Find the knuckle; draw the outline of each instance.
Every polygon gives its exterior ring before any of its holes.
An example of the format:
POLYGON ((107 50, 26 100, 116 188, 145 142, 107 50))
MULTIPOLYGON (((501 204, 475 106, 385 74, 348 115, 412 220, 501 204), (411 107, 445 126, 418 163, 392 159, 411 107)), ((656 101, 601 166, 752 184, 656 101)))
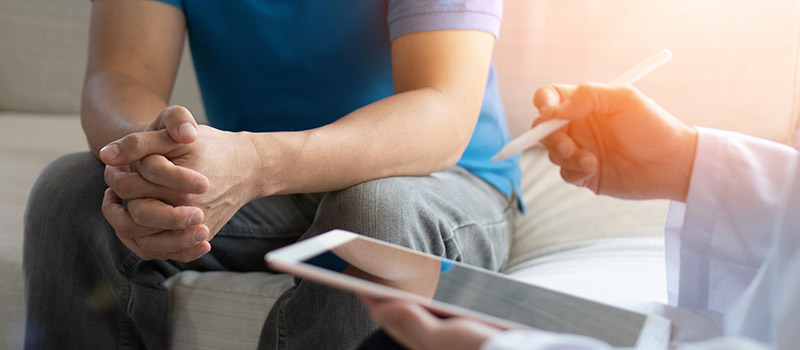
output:
POLYGON ((186 116, 190 114, 188 109, 186 107, 179 105, 175 105, 171 106, 173 108, 172 113, 173 114, 179 116, 186 116))
POLYGON ((169 197, 171 202, 172 203, 176 205, 182 205, 187 206, 192 204, 192 200, 191 202, 192 196, 189 194, 184 192, 176 191, 170 191, 169 197))
POLYGON ((140 163, 140 172, 144 177, 151 176, 155 178, 164 176, 161 165, 161 155, 149 155, 143 159, 140 163))
POLYGON ((129 211, 131 218, 134 223, 139 225, 143 225, 145 218, 146 220, 147 214, 143 213, 141 207, 140 207, 136 205, 130 205, 138 201, 134 200, 129 203, 128 211, 129 211))
POLYGON ((135 236, 136 235, 132 234, 132 231, 123 229, 118 229, 114 231, 116 232, 116 233, 119 238, 130 239, 134 238, 135 236))
POLYGON ((113 185, 116 181, 116 176, 114 176, 114 172, 112 167, 108 166, 106 166, 104 170, 104 180, 106 184, 110 187, 114 187, 113 185))
POLYGON ((175 228, 182 228, 188 226, 187 224, 189 221, 189 216, 185 213, 181 211, 175 211, 174 214, 169 216, 168 220, 171 226, 175 228))
POLYGON ((145 147, 145 140, 143 136, 139 133, 134 133, 126 136, 119 142, 120 146, 121 152, 126 152, 135 154, 139 154, 145 147))
POLYGON ((146 241, 142 240, 135 240, 136 249, 131 249, 137 256, 143 260, 150 260, 155 259, 158 257, 156 253, 146 247, 146 241))
POLYGON ((173 105, 168 107, 168 112, 167 117, 170 123, 180 123, 186 121, 187 117, 191 115, 188 110, 188 109, 182 106, 178 105, 173 105))
POLYGON ((116 226, 111 226, 115 228, 115 231, 118 237, 126 239, 135 239, 137 236, 136 232, 134 228, 127 224, 120 224, 116 226))
POLYGON ((196 242, 195 241, 195 231, 193 230, 184 230, 180 232, 181 236, 181 244, 182 248, 189 248, 194 246, 198 243, 196 242))
POLYGON ((121 218, 115 213, 111 210, 106 209, 102 208, 101 210, 106 220, 111 226, 114 230, 117 235, 122 238, 127 238, 132 236, 131 227, 121 218))
POLYGON ((134 195, 136 186, 131 181, 121 180, 116 180, 113 185, 109 184, 111 187, 117 194, 120 198, 128 200, 134 198, 134 195))

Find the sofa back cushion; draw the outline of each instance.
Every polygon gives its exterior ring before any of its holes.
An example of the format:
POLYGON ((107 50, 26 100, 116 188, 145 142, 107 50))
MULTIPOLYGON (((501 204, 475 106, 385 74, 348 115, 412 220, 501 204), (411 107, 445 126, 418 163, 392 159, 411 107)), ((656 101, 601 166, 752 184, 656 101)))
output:
MULTIPOLYGON (((77 114, 80 108, 80 98, 86 63, 91 0, 2 0, 0 4, 0 110, 42 113, 77 114)), ((205 118, 190 57, 185 49, 171 102, 188 106, 200 120, 205 118)))

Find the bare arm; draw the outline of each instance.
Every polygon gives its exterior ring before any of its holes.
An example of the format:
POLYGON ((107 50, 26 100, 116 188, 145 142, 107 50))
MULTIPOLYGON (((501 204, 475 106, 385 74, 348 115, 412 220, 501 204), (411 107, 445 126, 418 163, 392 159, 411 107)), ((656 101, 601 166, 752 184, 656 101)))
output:
POLYGON ((92 151, 96 156, 101 147, 112 141, 134 132, 143 131, 167 105, 179 63, 185 32, 185 18, 180 10, 170 5, 155 1, 129 1, 95 0, 92 5, 90 32, 89 54, 82 98, 81 121, 92 151))
MULTIPOLYGON (((138 238, 140 257, 175 257, 170 252, 177 248, 186 249, 191 244, 174 244, 169 247, 148 237, 161 237, 150 233, 155 229, 187 229, 183 226, 164 222, 189 222, 190 209, 181 214, 165 214, 164 203, 202 209, 204 225, 208 227, 210 239, 235 212, 250 200, 279 193, 319 192, 337 190, 372 179, 389 176, 427 174, 453 166, 461 156, 473 132, 479 113, 487 77, 494 38, 491 34, 475 31, 434 31, 406 35, 396 39, 392 46, 395 95, 363 107, 327 126, 301 132, 259 133, 231 133, 200 126, 196 142, 177 145, 164 131, 132 134, 113 142, 100 153, 100 158, 114 169, 136 161, 144 165, 138 170, 141 175, 107 171, 107 181, 118 196, 110 195, 106 204, 108 215, 116 214, 122 199, 141 199, 149 202, 117 215, 118 233, 128 228, 126 236, 138 238), (206 184, 195 175, 174 176, 175 181, 165 181, 183 167, 207 176, 206 184), (193 196, 176 195, 173 190, 179 187, 186 191, 203 187, 193 196)), ((199 256, 208 250, 193 250, 180 257, 199 256)))
POLYGON ((421 32, 399 37, 392 42, 392 58, 395 95, 363 107, 327 126, 303 132, 294 133, 249 135, 261 159, 259 174, 276 174, 259 184, 260 196, 279 193, 314 192, 340 189, 371 179, 399 175, 423 175, 452 167, 458 160, 469 142, 478 117, 489 69, 494 37, 488 32, 454 30, 421 32))

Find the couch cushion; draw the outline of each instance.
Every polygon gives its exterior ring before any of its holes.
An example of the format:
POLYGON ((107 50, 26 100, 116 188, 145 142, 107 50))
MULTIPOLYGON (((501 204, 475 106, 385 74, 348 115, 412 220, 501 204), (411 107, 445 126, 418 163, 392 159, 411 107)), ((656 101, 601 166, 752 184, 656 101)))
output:
POLYGON ((22 233, 22 217, 29 192, 34 182, 43 168, 51 161, 64 154, 77 151, 87 151, 88 147, 77 117, 65 115, 45 115, 0 112, 0 180, 0 199, 0 234, 3 239, 1 260, 21 261, 22 233))
POLYGON ((652 238, 663 239, 664 225, 668 201, 663 200, 643 201, 622 200, 605 196, 597 196, 589 190, 568 184, 561 179, 558 168, 550 162, 543 147, 536 146, 525 152, 521 160, 521 166, 523 171, 522 194, 526 207, 526 213, 517 218, 516 229, 509 261, 507 268, 512 269, 520 263, 571 248, 570 243, 608 238, 652 238))
POLYGON ((23 231, 22 219, 29 191, 42 169, 51 161, 63 154, 88 149, 77 116, 53 115, 49 116, 15 113, 0 113, 0 243, 0 302, 0 348, 22 348, 22 336, 24 332, 24 317, 22 259, 23 231))
POLYGON ((666 282, 666 271, 664 255, 664 239, 657 237, 646 238, 634 237, 626 238, 611 238, 591 239, 555 244, 549 247, 551 252, 532 259, 523 261, 506 270, 511 277, 533 284, 589 299, 625 307, 637 306, 643 303, 667 303, 666 282))
POLYGON ((184 271, 168 280, 167 284, 171 292, 171 301, 170 318, 172 347, 176 349, 255 349, 266 317, 271 307, 280 294, 292 285, 292 279, 290 275, 255 272, 248 273, 184 271))

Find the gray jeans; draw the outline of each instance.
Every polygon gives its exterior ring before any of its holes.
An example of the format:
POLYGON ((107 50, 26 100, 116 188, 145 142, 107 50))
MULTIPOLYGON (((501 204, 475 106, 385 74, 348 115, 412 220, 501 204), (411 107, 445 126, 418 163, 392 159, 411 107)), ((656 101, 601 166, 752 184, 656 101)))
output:
MULTIPOLYGON (((244 206, 215 237, 209 254, 189 264, 158 260, 142 261, 122 245, 100 211, 104 189, 103 165, 88 152, 61 157, 44 170, 31 193, 25 218, 24 262, 27 306, 26 348, 113 349, 162 349, 168 347, 168 322, 169 294, 163 281, 182 270, 267 271, 262 257, 266 252, 336 228, 348 230, 422 251, 498 271, 507 260, 517 201, 503 195, 491 186, 460 167, 422 177, 395 177, 369 181, 337 192, 276 196, 259 199, 244 206)), ((295 285, 278 299, 264 324, 259 348, 266 349, 351 349, 376 329, 365 309, 352 293, 297 279, 295 285)))

